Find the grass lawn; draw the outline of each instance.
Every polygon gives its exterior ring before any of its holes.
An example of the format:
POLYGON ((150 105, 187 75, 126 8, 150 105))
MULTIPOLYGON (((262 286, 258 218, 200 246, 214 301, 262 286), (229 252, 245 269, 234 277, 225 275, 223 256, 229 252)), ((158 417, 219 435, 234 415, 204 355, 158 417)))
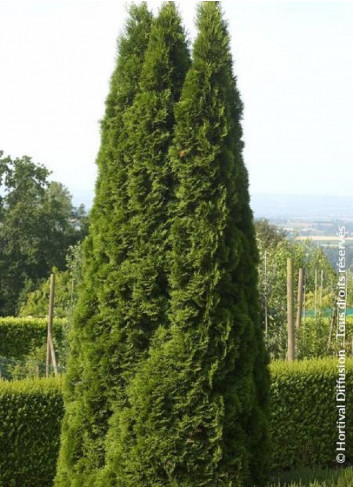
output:
POLYGON ((271 486, 288 487, 353 487, 353 467, 338 469, 307 468, 299 469, 282 473, 277 476, 272 478, 271 486))

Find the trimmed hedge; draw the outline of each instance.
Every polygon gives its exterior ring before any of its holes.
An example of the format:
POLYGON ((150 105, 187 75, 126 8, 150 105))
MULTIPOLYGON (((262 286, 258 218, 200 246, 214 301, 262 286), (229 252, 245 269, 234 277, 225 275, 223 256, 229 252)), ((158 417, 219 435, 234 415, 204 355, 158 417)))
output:
MULTIPOLYGON (((337 416, 335 397, 335 388, 337 376, 337 358, 302 361, 291 363, 276 361, 271 364, 272 383, 271 400, 272 466, 272 475, 291 469, 314 466, 328 467, 335 466, 335 446, 337 438, 336 420, 337 416)), ((61 378, 56 379, 39 379, 10 382, 0 381, 0 486, 50 486, 54 478, 59 447, 60 427, 63 411, 61 388, 61 378)), ((350 410, 353 400, 353 359, 346 359, 347 370, 346 385, 347 395, 346 454, 348 463, 353 463, 353 446, 352 442, 353 420, 350 410)))
MULTIPOLYGON (((271 363, 271 403, 272 467, 273 471, 281 471, 300 467, 313 466, 327 467, 336 465, 336 442, 338 438, 338 432, 336 424, 338 417, 336 405, 336 381, 338 377, 337 358, 325 358, 323 359, 299 361, 291 364, 287 362, 279 361, 271 363)), ((351 464, 353 460, 353 417, 350 409, 353 402, 353 358, 346 358, 346 365, 346 461, 351 464)))
POLYGON ((63 404, 61 390, 61 378, 57 379, 29 379, 11 382, 0 381, 0 486, 51 486, 55 475, 57 454, 59 450, 61 422, 63 414, 63 404))
MULTIPOLYGON (((35 349, 42 346, 46 343, 47 335, 47 319, 29 318, 1 317, 0 320, 0 357, 22 359, 27 355, 33 353, 35 349)), ((66 319, 56 319, 53 326, 54 340, 57 349, 61 348, 63 340, 63 331, 67 321, 66 319)))

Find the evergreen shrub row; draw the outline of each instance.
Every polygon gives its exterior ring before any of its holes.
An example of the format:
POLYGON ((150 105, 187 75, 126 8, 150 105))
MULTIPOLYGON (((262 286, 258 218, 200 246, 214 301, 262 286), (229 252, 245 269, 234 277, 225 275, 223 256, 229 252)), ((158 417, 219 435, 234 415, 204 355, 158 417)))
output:
MULTIPOLYGON (((336 443, 338 439, 338 432, 337 423, 339 416, 337 404, 343 404, 336 401, 336 385, 338 377, 338 358, 327 358, 298 361, 293 364, 281 361, 276 361, 271 364, 271 424, 272 452, 271 463, 272 471, 279 472, 300 467, 316 466, 323 467, 337 466, 336 457, 336 443)), ((353 417, 349 414, 353 401, 353 358, 346 358, 346 398, 345 402, 346 408, 345 428, 346 436, 346 463, 351 464, 353 460, 353 445, 352 441, 353 425, 353 417)))
POLYGON ((63 404, 61 388, 61 379, 28 379, 14 382, 0 381, 0 486, 4 487, 43 486, 51 486, 54 478, 56 467, 56 461, 59 449, 61 420, 63 416, 63 404))
MULTIPOLYGON (((271 363, 271 436, 272 440, 271 471, 273 476, 289 469, 294 470, 308 466, 337 467, 335 460, 337 435, 336 421, 338 417, 335 398, 335 390, 337 375, 337 359, 320 359, 290 363, 279 361, 271 363)), ((36 486, 51 485, 54 477, 59 447, 60 424, 63 414, 61 387, 61 379, 40 379, 11 382, 0 381, 0 485, 36 486)), ((346 404, 348 411, 353 402, 353 359, 347 359, 346 391, 347 395, 346 404)), ((353 446, 351 437, 353 432, 353 418, 349 415, 346 420, 346 451, 347 463, 353 463, 353 446)))

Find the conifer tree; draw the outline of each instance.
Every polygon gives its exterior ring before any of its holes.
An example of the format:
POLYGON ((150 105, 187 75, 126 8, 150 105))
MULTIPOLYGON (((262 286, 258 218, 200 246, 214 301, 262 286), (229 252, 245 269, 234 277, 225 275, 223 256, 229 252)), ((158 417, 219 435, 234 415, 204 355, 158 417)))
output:
POLYGON ((168 306, 168 285, 166 269, 166 255, 169 235, 167 214, 170 196, 171 178, 167 155, 173 135, 174 121, 174 105, 179 99, 186 72, 189 66, 189 54, 179 16, 173 2, 165 2, 152 25, 147 52, 145 48, 148 17, 146 8, 134 7, 127 31, 128 37, 120 43, 120 54, 116 71, 113 76, 103 125, 101 150, 98 159, 100 173, 96 188, 95 202, 91 217, 91 232, 86 244, 86 270, 71 340, 72 353, 66 381, 66 416, 64 423, 57 484, 86 485, 103 483, 109 471, 101 471, 105 463, 106 433, 109 422, 113 436, 120 430, 117 416, 110 420, 112 412, 121 413, 127 402, 125 388, 138 366, 140 358, 146 356, 150 338, 157 327, 166 323, 168 306), (145 28, 145 36, 135 37, 132 29, 141 34, 145 28))
POLYGON ((83 279, 70 337, 70 355, 64 389, 64 396, 66 412, 63 423, 60 453, 56 481, 56 485, 63 486, 88 485, 94 482, 97 470, 104 465, 104 439, 111 410, 110 405, 111 384, 109 359, 107 353, 107 342, 113 325, 105 318, 115 303, 107 304, 105 283, 113 272, 116 261, 111 261, 109 257, 114 256, 116 260, 122 260, 127 251, 126 243, 116 239, 112 224, 113 216, 115 226, 123 226, 126 221, 126 195, 125 186, 127 171, 124 159, 123 145, 125 140, 124 114, 133 102, 137 91, 145 53, 148 43, 152 18, 145 1, 138 6, 132 5, 124 34, 119 38, 117 63, 110 84, 110 92, 106 100, 105 116, 101 124, 101 147, 97 158, 98 172, 95 197, 90 217, 90 228, 89 235, 84 244, 84 261, 83 279))
POLYGON ((120 348, 115 367, 116 377, 122 396, 116 396, 115 412, 110 423, 111 427, 107 439, 108 452, 110 456, 104 478, 99 481, 102 485, 125 485, 124 467, 120 455, 126 450, 120 438, 122 428, 121 423, 121 415, 128 404, 124 390, 133 376, 139 369, 140 361, 147 357, 149 344, 154 332, 159 328, 168 329, 169 294, 167 251, 170 246, 170 222, 169 217, 172 195, 173 181, 168 153, 174 134, 175 119, 174 114, 174 107, 179 100, 186 73, 190 64, 189 54, 180 17, 173 2, 164 2, 151 30, 150 39, 141 76, 140 89, 134 103, 125 116, 125 123, 128 128, 125 156, 129 167, 127 186, 131 252, 121 267, 121 276, 117 281, 125 283, 117 313, 125 317, 121 328, 113 334, 111 340, 120 348))
POLYGON ((170 158, 175 188, 175 202, 169 209, 171 222, 169 263, 170 303, 169 315, 170 325, 156 329, 147 359, 140 361, 138 371, 127 387, 129 406, 115 414, 119 423, 118 437, 110 432, 108 451, 108 462, 117 475, 117 484, 133 486, 213 486, 258 485, 265 482, 267 471, 267 426, 266 422, 268 379, 265 350, 257 313, 257 255, 252 215, 249 203, 248 178, 242 157, 241 104, 233 74, 228 32, 218 2, 201 2, 198 11, 198 35, 194 46, 192 66, 187 75, 180 102, 176 109, 176 122, 174 142, 170 150, 170 158))

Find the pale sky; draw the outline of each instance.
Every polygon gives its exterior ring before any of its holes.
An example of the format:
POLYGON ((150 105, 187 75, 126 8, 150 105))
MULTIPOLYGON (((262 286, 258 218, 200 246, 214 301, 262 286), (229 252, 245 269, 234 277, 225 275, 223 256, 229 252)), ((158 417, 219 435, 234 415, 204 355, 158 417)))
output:
MULTIPOLYGON (((249 170, 252 193, 281 194, 351 195, 353 176, 353 1, 259 1, 222 1, 232 37, 232 47, 238 84, 245 107, 244 120, 245 160, 249 170)), ((99 120, 103 117, 105 100, 116 57, 116 39, 124 26, 125 2, 105 0, 13 0, 0 2, 0 149, 14 157, 27 154, 53 171, 52 178, 65 184, 74 196, 76 204, 93 195, 96 172, 95 160, 100 142, 99 120)), ((195 33, 193 22, 196 2, 180 0, 179 4, 187 30, 192 38, 195 33)), ((161 1, 149 2, 155 10, 161 1)))

